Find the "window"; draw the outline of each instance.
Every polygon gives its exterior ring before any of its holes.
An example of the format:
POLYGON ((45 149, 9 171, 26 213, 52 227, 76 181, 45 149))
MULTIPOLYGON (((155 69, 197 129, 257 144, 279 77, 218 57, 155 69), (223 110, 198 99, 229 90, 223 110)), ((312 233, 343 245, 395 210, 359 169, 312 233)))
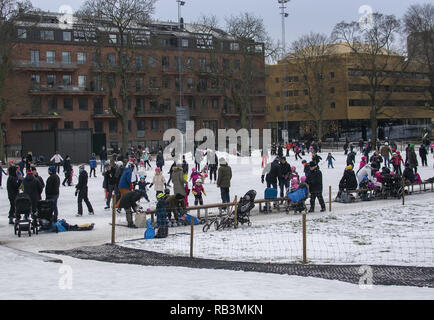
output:
POLYGON ((79 111, 87 111, 88 109, 88 98, 86 97, 82 97, 78 99, 79 105, 79 111))
POLYGON ((188 105, 190 109, 195 109, 196 107, 196 100, 194 98, 190 97, 189 99, 188 97, 188 105))
POLYGON ((333 87, 332 86, 329 90, 330 93, 333 94, 335 93, 335 88, 333 87))
POLYGON ((222 59, 222 65, 223 71, 229 71, 230 67, 230 60, 228 59, 222 59))
POLYGON ((85 75, 79 75, 78 78, 78 84, 79 88, 86 88, 87 86, 87 76, 85 75))
POLYGON ((158 129, 158 120, 154 119, 151 119, 150 122, 151 126, 151 130, 153 131, 157 131, 158 129))
POLYGON ((107 56, 107 64, 110 65, 116 65, 116 57, 114 53, 108 53, 107 56))
POLYGON ((132 121, 130 120, 128 120, 128 125, 127 123, 128 128, 128 132, 131 132, 132 130, 132 121))
POLYGON ((95 97, 93 101, 94 110, 94 114, 103 114, 103 99, 100 97, 95 97))
POLYGON ((163 130, 165 131, 169 129, 169 120, 165 119, 164 121, 163 119, 163 130))
POLYGON ((101 55, 97 53, 92 53, 92 65, 95 67, 99 67, 101 64, 101 55))
POLYGON ((48 113, 57 112, 57 97, 48 97, 47 100, 48 108, 48 113))
POLYGON ((138 77, 135 79, 136 85, 136 92, 139 92, 144 90, 144 77, 138 77))
POLYGON ((32 97, 31 100, 31 113, 34 114, 40 114, 42 112, 42 108, 41 97, 32 97))
POLYGON ((54 74, 48 74, 47 77, 47 85, 48 87, 52 87, 56 86, 57 82, 56 79, 56 75, 54 74))
POLYGON ((164 71, 168 70, 170 65, 169 58, 168 56, 163 56, 162 59, 162 67, 163 71, 164 71))
POLYGON ((200 103, 201 108, 203 109, 208 108, 208 99, 206 98, 201 98, 200 103))
POLYGON ((136 114, 144 114, 145 112, 145 102, 143 98, 136 98, 136 114))
POLYGON ((63 98, 63 106, 64 110, 69 111, 73 111, 73 99, 71 98, 63 98))
POLYGON ((194 68, 194 58, 192 57, 187 57, 186 62, 186 68, 190 70, 193 70, 194 68))
POLYGON ((137 119, 136 122, 137 129, 136 136, 138 138, 144 138, 145 136, 145 120, 141 119, 137 119))
POLYGON ((181 47, 188 48, 189 46, 189 40, 187 39, 182 39, 181 45, 183 46, 181 47))
POLYGON ((162 80, 162 84, 163 88, 168 89, 170 88, 170 78, 168 77, 164 77, 162 80))
POLYGON ((241 64, 240 60, 234 60, 234 71, 239 71, 240 69, 241 64))
POLYGON ((117 133, 117 131, 118 121, 116 120, 110 120, 109 123, 109 133, 117 133))
POLYGON ((26 39, 27 37, 27 33, 26 29, 18 29, 17 32, 18 38, 21 39, 26 39))
POLYGON ((78 52, 77 55, 77 63, 80 64, 86 64, 86 53, 84 52, 78 52))
POLYGON ((33 64, 38 65, 40 60, 40 52, 37 50, 31 50, 30 53, 30 60, 31 64, 33 64))
POLYGON ((276 106, 276 111, 280 112, 278 111, 280 111, 280 106, 276 106))
POLYGON ((32 125, 32 129, 33 131, 42 130, 43 128, 42 123, 38 122, 33 122, 32 125))
POLYGON ((117 35, 115 34, 110 34, 109 37, 109 43, 114 44, 118 43, 117 42, 117 35))
POLYGON ((111 88, 116 88, 116 78, 115 74, 109 74, 107 78, 108 83, 111 88))
POLYGON ((100 132, 104 132, 103 126, 103 122, 100 120, 95 120, 94 123, 94 131, 100 133, 100 132))
POLYGON ((303 92, 306 97, 309 93, 308 90, 309 89, 304 89, 303 92))
POLYGON ((171 108, 171 99, 169 98, 165 98, 163 101, 163 105, 162 103, 164 110, 170 110, 171 108))
POLYGON ((157 65, 157 60, 154 56, 150 56, 148 60, 148 63, 149 67, 155 68, 157 65))
POLYGON ((276 97, 280 97, 280 91, 276 91, 275 94, 276 97))
POLYGON ((194 88, 194 78, 187 78, 187 88, 190 89, 194 88))
POLYGON ((182 70, 182 61, 181 57, 177 56, 175 56, 174 59, 174 63, 175 71, 177 72, 181 72, 182 70))
POLYGON ((198 86, 198 90, 201 91, 206 91, 207 89, 207 79, 203 78, 200 78, 199 81, 198 86))
POLYGON ((149 101, 150 108, 150 112, 153 113, 158 113, 159 109, 158 111, 158 101, 154 99, 153 99, 149 101))
POLYGON ((32 74, 30 78, 31 88, 32 88, 36 89, 39 88, 40 84, 40 75, 36 74, 32 74))
POLYGON ((330 72, 330 78, 334 78, 335 76, 334 72, 330 72))
MULTIPOLYGON (((176 89, 180 89, 180 80, 178 76, 176 79, 175 77, 175 87, 176 89)), ((183 82, 181 82, 181 89, 183 89, 183 82)))
POLYGON ((279 83, 279 78, 275 78, 275 83, 279 83))
POLYGON ((56 52, 54 51, 47 51, 46 54, 46 62, 50 64, 54 64, 56 60, 56 52))
POLYGON ((64 124, 64 129, 73 129, 73 121, 65 121, 64 124))
POLYGON ((72 86, 72 76, 70 75, 63 75, 62 78, 62 84, 65 88, 66 87, 72 86))
POLYGON ((40 33, 40 39, 43 40, 54 40, 54 31, 50 30, 41 30, 40 33))
POLYGON ((149 80, 149 87, 152 88, 158 88, 158 84, 157 77, 150 77, 149 80))
POLYGON ((238 51, 240 50, 240 46, 239 43, 233 42, 234 43, 230 43, 230 50, 233 51, 238 51))
POLYGON ((335 102, 333 102, 330 104, 330 108, 333 108, 333 110, 336 106, 335 102))
POLYGON ((136 69, 143 69, 144 66, 143 61, 143 55, 141 55, 137 54, 136 56, 135 54, 135 63, 136 69))
POLYGON ((71 52, 62 52, 62 63, 65 64, 71 64, 72 60, 71 59, 71 52))
POLYGON ((79 123, 79 127, 82 129, 86 129, 90 127, 89 126, 88 121, 80 121, 79 123))
POLYGON ((219 107, 219 99, 215 98, 213 98, 212 101, 212 108, 218 109, 219 107))
POLYGON ((206 72, 207 70, 206 62, 206 58, 199 58, 199 71, 202 72, 206 72))
POLYGON ((65 31, 63 33, 63 41, 71 41, 71 32, 65 31))

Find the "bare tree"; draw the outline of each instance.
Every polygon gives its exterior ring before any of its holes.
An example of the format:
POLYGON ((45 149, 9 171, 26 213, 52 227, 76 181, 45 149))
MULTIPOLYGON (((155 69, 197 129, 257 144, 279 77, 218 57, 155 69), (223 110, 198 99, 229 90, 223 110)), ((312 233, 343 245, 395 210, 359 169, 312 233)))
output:
MULTIPOLYGON (((299 74, 303 75, 302 82, 306 88, 305 91, 309 100, 309 104, 302 111, 307 113, 312 120, 316 133, 318 139, 322 139, 323 133, 324 118, 326 107, 326 102, 330 93, 326 82, 325 75, 337 65, 333 55, 335 46, 331 42, 330 38, 327 35, 318 33, 311 33, 302 36, 291 44, 291 52, 286 61, 289 68, 295 68, 299 74)), ((286 83, 284 78, 283 83, 286 83)))
MULTIPOLYGON (((10 102, 10 96, 5 91, 5 85, 6 79, 12 68, 12 59, 14 50, 18 44, 18 39, 22 36, 18 33, 17 22, 23 18, 29 11, 33 9, 32 4, 26 0, 22 1, 10 0, 0 0, 0 118, 1 120, 10 102)), ((4 161, 5 154, 4 149, 3 132, 1 132, 0 145, 0 160, 4 161)))
POLYGON ((266 56, 270 55, 277 50, 277 46, 273 45, 272 41, 267 32, 262 18, 253 15, 249 13, 242 13, 237 16, 231 16, 226 19, 226 31, 235 43, 239 44, 239 52, 242 58, 241 64, 239 69, 240 73, 240 78, 234 79, 231 91, 230 101, 240 114, 240 118, 241 128, 252 128, 252 120, 249 116, 252 112, 252 104, 253 100, 252 91, 255 91, 255 84, 257 79, 263 72, 262 64, 266 56))
POLYGON ((434 5, 430 3, 425 4, 419 4, 411 5, 407 10, 403 18, 405 34, 407 36, 408 44, 408 55, 410 59, 416 62, 420 62, 421 69, 428 69, 430 82, 429 93, 431 100, 430 109, 434 108, 434 5))
POLYGON ((150 22, 151 15, 153 14, 156 0, 87 0, 76 14, 79 19, 83 32, 87 34, 87 38, 91 41, 96 42, 96 56, 100 57, 99 66, 99 72, 105 79, 109 87, 108 95, 109 107, 111 111, 121 122, 121 130, 122 142, 121 151, 124 155, 128 147, 128 104, 132 93, 130 87, 131 82, 135 67, 135 53, 138 48, 148 44, 149 36, 143 28, 150 22), (115 61, 102 61, 101 49, 110 45, 115 52, 115 61), (119 95, 121 99, 120 107, 114 104, 114 82, 119 80, 119 95))
POLYGON ((393 15, 384 15, 380 13, 373 13, 370 24, 365 25, 355 21, 350 23, 342 22, 336 25, 333 31, 332 36, 335 41, 342 41, 349 49, 353 58, 354 69, 358 72, 360 78, 365 84, 361 90, 363 96, 368 95, 370 111, 371 139, 372 144, 376 145, 377 138, 378 116, 383 115, 389 117, 394 117, 386 113, 385 108, 393 92, 395 92, 397 85, 402 78, 402 75, 408 67, 408 62, 402 54, 398 54, 395 46, 395 42, 401 30, 401 25, 399 20, 393 15), (387 86, 387 90, 383 89, 387 86))

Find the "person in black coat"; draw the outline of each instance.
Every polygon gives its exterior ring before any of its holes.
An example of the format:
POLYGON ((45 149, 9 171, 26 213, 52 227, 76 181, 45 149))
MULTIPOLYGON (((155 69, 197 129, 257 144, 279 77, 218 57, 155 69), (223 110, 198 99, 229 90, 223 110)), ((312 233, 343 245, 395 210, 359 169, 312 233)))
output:
POLYGON ((45 192, 46 196, 46 200, 50 200, 53 201, 54 213, 54 221, 57 221, 58 215, 58 211, 57 202, 59 197, 60 179, 58 175, 56 173, 56 168, 55 166, 51 166, 48 170, 49 176, 46 181, 45 192))
POLYGON ((406 183, 414 183, 415 179, 415 175, 413 170, 410 167, 409 163, 407 163, 406 162, 405 167, 403 174, 403 178, 405 179, 406 183))
POLYGON ((37 179, 39 181, 42 186, 42 189, 40 194, 38 200, 42 200, 42 192, 45 187, 45 183, 42 177, 40 176, 39 175, 37 171, 36 167, 32 166, 34 167, 31 167, 31 169, 32 173, 36 180, 37 179))
POLYGON ((309 191, 311 195, 310 200, 310 208, 309 212, 314 212, 315 203, 315 199, 318 198, 321 208, 321 212, 326 211, 325 203, 322 194, 323 185, 322 180, 322 174, 315 162, 311 161, 309 164, 310 169, 310 173, 307 177, 306 182, 309 186, 309 191))
POLYGON ((159 151, 156 158, 156 166, 160 168, 161 171, 164 164, 164 157, 162 151, 159 151))
POLYGON ((69 186, 71 186, 71 181, 72 169, 71 160, 69 156, 66 156, 64 161, 63 166, 64 170, 65 178, 62 183, 62 184, 64 187, 66 182, 69 186))
POLYGON ((31 200, 32 204, 32 214, 36 213, 37 207, 37 203, 40 199, 43 189, 42 185, 38 179, 34 177, 32 170, 28 170, 26 176, 23 181, 24 190, 23 192, 29 196, 31 200))
POLYGON ((312 155, 312 161, 315 162, 318 167, 319 167, 319 163, 322 159, 322 157, 321 157, 315 152, 313 152, 312 155))
POLYGON ((78 212, 76 216, 77 216, 81 217, 83 212, 82 205, 82 201, 84 200, 88 209, 89 215, 93 215, 94 214, 92 206, 88 198, 88 185, 87 187, 88 180, 88 176, 87 172, 84 167, 84 165, 80 165, 79 170, 79 181, 77 185, 76 186, 76 190, 75 195, 77 196, 78 194, 78 212))
POLYGON ((110 208, 110 204, 113 192, 115 188, 116 182, 117 180, 115 176, 116 168, 112 167, 108 164, 106 164, 105 172, 104 173, 103 188, 106 189, 107 194, 106 203, 106 207, 103 209, 108 209, 110 208))
POLYGON ((18 180, 17 173, 16 174, 17 169, 14 165, 8 168, 8 170, 7 189, 9 202, 10 202, 10 208, 8 217, 9 219, 9 224, 14 224, 13 220, 15 216, 15 199, 19 192, 19 188, 21 184, 21 180, 18 180))
POLYGON ((273 187, 271 188, 277 189, 277 184, 278 180, 281 180, 281 176, 279 159, 277 156, 268 168, 268 166, 264 169, 263 174, 261 177, 261 181, 264 182, 264 174, 265 176, 265 180, 267 183, 267 188, 273 187))
POLYGON ((348 165, 345 170, 343 175, 339 183, 339 191, 337 195, 338 199, 341 195, 343 191, 357 190, 358 182, 352 165, 348 165))
POLYGON ((279 181, 280 193, 280 197, 284 197, 284 193, 285 189, 289 191, 290 183, 290 177, 292 172, 290 164, 286 161, 286 157, 282 157, 280 160, 280 177, 279 181))
POLYGON ((136 213, 137 203, 145 194, 143 191, 139 190, 134 190, 129 192, 128 192, 121 197, 119 204, 119 209, 125 209, 126 213, 126 216, 129 228, 138 228, 133 224, 132 214, 133 210, 136 213))
POLYGON ((425 146, 426 145, 422 144, 419 149, 419 154, 421 159, 422 165, 423 166, 428 166, 427 163, 427 157, 428 151, 425 146))

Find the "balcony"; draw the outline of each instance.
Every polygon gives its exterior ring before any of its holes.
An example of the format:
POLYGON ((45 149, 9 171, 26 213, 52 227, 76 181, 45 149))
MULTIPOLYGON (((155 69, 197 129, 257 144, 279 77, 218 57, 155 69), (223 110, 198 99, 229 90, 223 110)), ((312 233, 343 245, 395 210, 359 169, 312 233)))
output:
POLYGON ((111 111, 110 109, 104 109, 101 107, 94 107, 94 112, 93 110, 92 118, 97 119, 115 119, 116 117, 111 111))
POLYGON ((51 113, 28 113, 24 112, 22 113, 17 113, 11 114, 10 119, 13 120, 59 120, 63 118, 62 116, 55 112, 51 113))
POLYGON ((77 63, 64 63, 60 62, 48 63, 45 61, 35 61, 21 60, 17 60, 13 62, 13 64, 15 69, 22 69, 30 71, 59 71, 63 72, 68 71, 74 71, 78 69, 77 63))
POLYGON ((137 108, 136 107, 134 116, 137 118, 175 118, 176 116, 171 110, 161 106, 157 108, 151 108, 148 110, 143 109, 145 108, 137 108))
POLYGON ((98 89, 92 84, 87 85, 89 86, 84 87, 74 86, 52 85, 48 85, 32 84, 28 92, 33 95, 50 95, 54 94, 65 95, 105 95, 106 93, 103 88, 98 89))
POLYGON ((137 88, 136 86, 136 91, 134 92, 133 93, 134 96, 158 96, 161 94, 160 89, 161 88, 137 88))

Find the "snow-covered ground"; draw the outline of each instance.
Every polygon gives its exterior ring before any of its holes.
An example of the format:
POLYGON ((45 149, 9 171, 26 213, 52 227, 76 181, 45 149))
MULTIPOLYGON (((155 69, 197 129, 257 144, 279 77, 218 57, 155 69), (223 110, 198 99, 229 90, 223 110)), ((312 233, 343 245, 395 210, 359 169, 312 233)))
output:
MULTIPOLYGON (((169 267, 149 267, 114 264, 80 260, 62 256, 63 264, 73 267, 73 289, 57 289, 57 284, 67 268, 59 273, 61 265, 48 263, 22 256, 7 248, 0 246, 0 298, 51 298, 79 299, 86 298, 201 299, 335 299, 346 298, 365 299, 412 298, 421 299, 434 297, 434 289, 387 287, 374 286, 374 290, 362 290, 356 285, 327 280, 245 272, 197 270, 169 267), (141 295, 144 288, 153 295, 141 295)), ((403 208, 399 200, 360 202, 353 204, 333 204, 332 214, 316 213, 308 215, 308 259, 320 263, 334 262, 347 263, 357 263, 361 261, 412 265, 433 265, 433 193, 409 195, 403 208), (407 248, 412 248, 413 252, 406 252, 407 248), (334 244, 330 249, 327 242, 334 244)), ((253 227, 220 232, 212 230, 204 234, 197 227, 195 238, 195 256, 210 256, 221 259, 290 262, 300 259, 301 232, 300 217, 281 213, 266 215, 253 213, 253 227)), ((74 187, 62 187, 59 202, 59 218, 64 218, 68 223, 75 224, 95 222, 95 230, 85 232, 43 233, 36 236, 17 238, 7 220, 9 204, 5 187, 7 177, 3 177, 4 190, 0 190, 0 244, 4 246, 36 253, 41 250, 66 249, 87 245, 98 245, 109 242, 111 238, 111 211, 104 211, 104 193, 102 187, 102 177, 98 169, 96 178, 89 178, 89 197, 95 212, 95 216, 86 216, 87 210, 84 204, 84 217, 75 217, 77 206, 74 187)), ((259 156, 252 160, 241 160, 236 157, 226 155, 233 170, 231 197, 244 195, 250 189, 258 190, 258 197, 262 198, 265 187, 260 181, 261 169, 259 156)), ((176 228, 169 231, 181 233, 164 240, 153 240, 144 242, 141 247, 152 250, 186 254, 183 250, 188 247, 188 237, 182 232, 189 232, 187 228, 176 228)), ((328 199, 328 185, 332 186, 333 199, 345 165, 345 157, 341 151, 332 153, 336 159, 335 169, 328 169, 325 160, 327 153, 323 150, 320 166, 323 173, 324 197, 328 199)), ((131 230, 120 226, 117 230, 116 242, 131 245, 138 242, 123 242, 127 240, 141 238, 145 229, 131 230)), ((217 203, 221 202, 219 188, 206 181, 204 203, 217 203)), ((418 167, 423 180, 434 175, 433 160, 430 154, 427 167, 418 167)), ((148 194, 152 201, 149 205, 143 199, 141 204, 144 208, 155 207, 155 193, 153 188, 148 194)), ((296 166, 298 172, 302 172, 302 164, 291 155, 288 159, 289 163, 296 166)), ((45 181, 48 175, 46 166, 37 169, 45 181)), ((167 162, 163 170, 167 180, 171 162, 167 162)), ((153 170, 147 172, 147 180, 151 182, 153 174, 153 170)), ((117 221, 125 221, 124 214, 120 214, 117 221)), ((193 163, 190 157, 186 156, 192 169, 193 163)), ((361 158, 358 153, 356 168, 361 158)), ((190 205, 195 200, 191 194, 190 205)))

